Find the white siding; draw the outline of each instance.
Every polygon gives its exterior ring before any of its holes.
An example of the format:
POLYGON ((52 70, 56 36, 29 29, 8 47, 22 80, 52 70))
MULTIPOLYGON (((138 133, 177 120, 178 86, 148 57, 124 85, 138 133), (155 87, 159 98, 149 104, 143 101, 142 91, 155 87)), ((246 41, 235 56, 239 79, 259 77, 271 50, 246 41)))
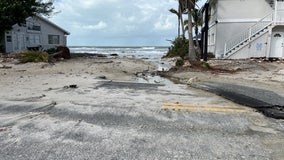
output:
POLYGON ((268 33, 265 34, 258 38, 249 45, 245 46, 239 52, 238 50, 238 54, 234 54, 228 59, 243 59, 255 57, 265 57, 266 55, 267 50, 269 50, 267 43, 268 41, 268 33))
POLYGON ((44 49, 52 48, 58 46, 63 46, 61 45, 65 46, 66 44, 66 40, 64 39, 65 35, 65 33, 52 25, 51 25, 48 23, 39 19, 34 19, 40 23, 41 27, 41 44, 44 49), (48 35, 58 35, 59 37, 59 44, 49 44, 48 37, 48 35))
POLYGON ((273 10, 266 1, 267 0, 218 0, 218 6, 217 11, 218 9, 218 13, 217 15, 219 20, 230 19, 258 19, 263 17, 273 11, 273 10))
POLYGON ((215 0, 217 1, 211 0, 211 7, 213 7, 216 9, 211 9, 211 13, 212 12, 216 11, 217 15, 211 17, 210 24, 209 34, 211 39, 213 32, 215 35, 215 44, 209 44, 207 51, 215 53, 216 57, 220 57, 223 55, 225 42, 226 42, 233 38, 237 36, 242 32, 246 30, 262 18, 273 11, 273 10, 265 0, 215 0), (213 4, 216 3, 216 5, 213 4))

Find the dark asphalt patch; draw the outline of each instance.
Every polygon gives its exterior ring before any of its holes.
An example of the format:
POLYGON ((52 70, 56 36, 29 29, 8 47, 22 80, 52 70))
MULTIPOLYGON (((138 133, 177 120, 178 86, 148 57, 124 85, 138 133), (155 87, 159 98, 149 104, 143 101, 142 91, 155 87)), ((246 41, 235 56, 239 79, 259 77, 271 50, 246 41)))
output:
POLYGON ((164 84, 160 84, 146 83, 140 83, 126 82, 122 82, 106 81, 108 82, 104 82, 100 85, 95 88, 99 88, 102 87, 112 89, 116 88, 120 88, 137 89, 147 89, 158 88, 160 86, 165 86, 164 84))
POLYGON ((284 97, 283 97, 279 95, 274 92, 266 90, 255 88, 243 86, 232 84, 222 83, 210 82, 207 82, 203 83, 197 83, 193 85, 193 87, 211 92, 230 100, 236 103, 254 108, 261 112, 266 116, 278 119, 284 119, 284 97))

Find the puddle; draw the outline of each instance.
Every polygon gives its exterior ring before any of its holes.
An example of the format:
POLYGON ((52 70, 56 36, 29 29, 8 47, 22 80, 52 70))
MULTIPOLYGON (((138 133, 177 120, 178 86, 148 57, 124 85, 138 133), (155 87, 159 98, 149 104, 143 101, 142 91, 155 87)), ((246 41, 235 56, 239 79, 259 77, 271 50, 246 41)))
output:
POLYGON ((167 71, 174 66, 168 61, 160 60, 160 61, 156 63, 158 64, 157 69, 155 72, 145 72, 138 75, 137 74, 137 78, 136 82, 139 83, 148 83, 159 84, 168 85, 172 85, 177 84, 172 81, 166 78, 159 76, 157 72, 160 71, 167 71))

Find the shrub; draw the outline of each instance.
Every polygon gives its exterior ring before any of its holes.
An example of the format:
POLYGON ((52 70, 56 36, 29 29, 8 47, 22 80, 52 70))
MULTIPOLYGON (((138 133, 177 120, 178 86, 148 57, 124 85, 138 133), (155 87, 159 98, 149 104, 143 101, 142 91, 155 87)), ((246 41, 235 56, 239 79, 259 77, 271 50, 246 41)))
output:
POLYGON ((20 52, 19 55, 20 59, 18 60, 22 63, 33 62, 37 63, 40 62, 49 62, 50 60, 50 58, 47 52, 30 51, 29 51, 22 51, 24 52, 20 52))
POLYGON ((184 60, 182 59, 178 59, 176 62, 176 66, 178 66, 179 67, 184 65, 184 60))
POLYGON ((44 51, 47 52, 49 54, 53 54, 59 51, 55 48, 51 48, 44 51))
POLYGON ((179 56, 184 59, 187 55, 188 53, 188 40, 184 37, 180 37, 176 38, 173 42, 172 40, 172 45, 169 49, 168 53, 167 53, 166 57, 170 57, 179 56))
POLYGON ((202 62, 202 67, 206 68, 207 69, 211 69, 211 65, 210 67, 209 63, 205 62, 202 62))
POLYGON ((212 52, 208 52, 207 55, 208 58, 215 58, 215 56, 212 52))

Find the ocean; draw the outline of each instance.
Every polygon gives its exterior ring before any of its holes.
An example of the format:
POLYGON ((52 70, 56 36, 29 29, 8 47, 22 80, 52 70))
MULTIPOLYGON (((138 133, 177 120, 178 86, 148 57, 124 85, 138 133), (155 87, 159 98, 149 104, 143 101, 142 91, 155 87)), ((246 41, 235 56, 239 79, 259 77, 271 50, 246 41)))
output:
POLYGON ((161 58, 162 57, 167 54, 168 48, 169 47, 111 47, 113 46, 107 47, 87 46, 69 46, 70 52, 73 53, 81 53, 98 54, 102 54, 108 56, 116 54, 117 55, 120 57, 125 57, 134 58, 143 59, 147 61, 153 61, 160 62, 161 58))
MULTIPOLYGON (((73 53, 81 53, 96 54, 105 55, 111 57, 111 55, 116 55, 120 57, 124 57, 142 59, 146 61, 150 61, 158 64, 157 67, 157 71, 165 71, 169 70, 172 66, 173 65, 166 61, 162 61, 162 57, 166 55, 168 51, 168 47, 106 47, 86 46, 69 46, 70 52, 73 53)), ((145 75, 147 76, 142 78, 137 78, 137 82, 144 83, 155 83, 172 84, 172 82, 166 79, 161 77, 158 75, 153 75, 150 73, 145 75)))

